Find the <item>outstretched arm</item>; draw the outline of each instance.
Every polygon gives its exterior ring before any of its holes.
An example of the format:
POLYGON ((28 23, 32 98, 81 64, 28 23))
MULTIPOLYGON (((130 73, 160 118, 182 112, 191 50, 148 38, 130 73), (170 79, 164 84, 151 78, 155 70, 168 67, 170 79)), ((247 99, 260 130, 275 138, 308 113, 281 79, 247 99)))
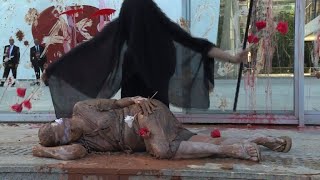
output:
POLYGON ((202 38, 198 38, 191 36, 191 34, 186 31, 182 28, 176 23, 170 20, 153 1, 147 1, 144 3, 148 3, 150 4, 146 7, 153 12, 147 15, 150 16, 157 16, 149 19, 159 19, 159 20, 163 25, 164 29, 169 33, 173 40, 174 40, 191 49, 197 52, 199 52, 205 54, 212 48, 216 46, 215 45, 207 40, 202 38))
POLYGON ((87 155, 87 151, 82 145, 78 144, 74 144, 70 145, 61 146, 53 147, 46 147, 39 145, 35 146, 32 150, 33 156, 49 158, 52 158, 62 160, 73 160, 82 158, 86 156, 87 155))
MULTIPOLYGON (((155 11, 155 15, 159 17, 162 23, 174 40, 191 49, 195 51, 199 52, 203 54, 207 54, 209 58, 218 58, 219 60, 231 63, 236 63, 245 62, 247 59, 248 50, 239 53, 234 56, 228 53, 223 51, 222 49, 218 48, 212 43, 207 40, 206 39, 193 37, 190 33, 187 32, 176 23, 171 21, 157 6, 152 6, 148 6, 152 8, 154 13, 155 11)), ((149 3, 155 3, 150 1, 145 1, 149 3)))

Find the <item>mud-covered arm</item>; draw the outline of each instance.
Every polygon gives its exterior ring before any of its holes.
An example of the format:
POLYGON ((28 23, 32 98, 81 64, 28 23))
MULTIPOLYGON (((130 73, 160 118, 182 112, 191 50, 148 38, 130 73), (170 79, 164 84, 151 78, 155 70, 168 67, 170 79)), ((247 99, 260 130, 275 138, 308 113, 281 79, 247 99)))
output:
POLYGON ((82 158, 86 156, 87 155, 87 151, 82 145, 78 144, 71 144, 73 145, 68 145, 53 147, 45 147, 40 145, 34 146, 32 150, 33 156, 39 157, 52 158, 60 160, 73 160, 82 158))
POLYGON ((105 111, 122 108, 127 107, 134 104, 135 102, 131 99, 133 98, 127 97, 129 98, 123 98, 118 100, 114 99, 95 99, 83 101, 83 103, 85 103, 88 105, 94 106, 100 111, 105 111))
POLYGON ((135 96, 137 97, 130 97, 121 99, 116 101, 116 106, 118 106, 118 108, 122 108, 127 107, 134 104, 138 104, 139 105, 141 109, 141 113, 145 115, 151 114, 155 110, 156 106, 150 99, 139 96, 135 96))
POLYGON ((112 99, 93 99, 77 102, 73 110, 75 112, 73 113, 78 112, 78 109, 83 109, 80 107, 85 106, 91 106, 95 108, 99 111, 107 111, 115 109, 118 109, 130 106, 134 104, 139 104, 141 107, 144 115, 145 114, 152 113, 154 106, 148 100, 148 99, 138 96, 134 97, 130 97, 124 98, 118 100, 112 99))
POLYGON ((118 108, 122 108, 127 107, 136 103, 134 102, 133 98, 129 97, 126 98, 123 98, 115 101, 115 106, 118 108))

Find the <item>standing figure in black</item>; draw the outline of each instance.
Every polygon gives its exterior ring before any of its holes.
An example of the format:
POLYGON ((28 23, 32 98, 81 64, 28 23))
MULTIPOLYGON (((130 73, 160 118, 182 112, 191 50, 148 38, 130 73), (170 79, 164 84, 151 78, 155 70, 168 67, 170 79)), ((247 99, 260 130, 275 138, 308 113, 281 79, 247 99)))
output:
POLYGON ((248 50, 232 55, 215 46, 212 42, 202 38, 194 37, 166 16, 153 0, 124 0, 118 17, 109 22, 95 37, 79 45, 48 66, 43 74, 43 79, 48 81, 54 107, 57 118, 62 117, 71 117, 74 105, 79 101, 96 98, 111 98, 121 89, 121 98, 137 96, 152 97, 164 103, 168 108, 170 104, 178 107, 185 108, 207 109, 211 106, 209 92, 214 83, 214 58, 231 63, 238 64, 247 60, 248 50))
POLYGON ((30 50, 30 60, 32 64, 32 66, 35 72, 36 80, 32 85, 36 85, 34 84, 40 85, 40 72, 41 70, 41 74, 44 70, 44 66, 46 62, 46 57, 47 56, 43 55, 44 47, 40 45, 39 41, 40 40, 36 39, 34 41, 35 46, 31 47, 30 50))
MULTIPOLYGON (((6 45, 4 49, 3 58, 3 63, 4 69, 3 78, 1 82, 0 86, 4 86, 4 84, 11 70, 14 79, 16 79, 17 73, 17 69, 19 64, 20 58, 20 48, 14 45, 14 40, 15 39, 11 38, 9 40, 9 45, 6 45)), ((16 84, 14 83, 11 85, 13 86, 16 84)))

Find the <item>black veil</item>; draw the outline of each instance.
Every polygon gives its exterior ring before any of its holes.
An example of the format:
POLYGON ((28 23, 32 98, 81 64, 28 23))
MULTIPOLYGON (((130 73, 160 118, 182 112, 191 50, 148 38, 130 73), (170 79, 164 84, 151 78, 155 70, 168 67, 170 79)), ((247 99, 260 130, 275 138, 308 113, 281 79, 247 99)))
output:
POLYGON ((144 82, 148 86, 156 88, 169 81, 169 100, 172 105, 184 108, 195 108, 206 109, 210 106, 209 95, 209 83, 214 84, 213 76, 214 64, 213 59, 208 58, 207 53, 214 45, 205 39, 195 38, 185 31, 177 24, 171 21, 158 7, 152 0, 125 0, 122 5, 119 17, 108 24, 103 30, 90 40, 78 46, 50 65, 46 70, 49 81, 49 86, 57 118, 71 116, 74 104, 79 101, 94 98, 110 98, 116 94, 121 87, 121 82, 123 73, 131 73, 133 71, 140 74, 144 82), (130 66, 129 70, 123 71, 123 63, 126 62, 130 66))

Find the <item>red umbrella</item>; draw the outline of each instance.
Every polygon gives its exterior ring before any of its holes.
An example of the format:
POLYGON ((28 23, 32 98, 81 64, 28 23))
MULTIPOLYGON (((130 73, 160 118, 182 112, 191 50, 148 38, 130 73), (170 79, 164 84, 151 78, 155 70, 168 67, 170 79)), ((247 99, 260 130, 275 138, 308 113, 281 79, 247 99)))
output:
POLYGON ((60 16, 64 14, 71 16, 77 13, 83 12, 83 11, 82 7, 81 9, 76 9, 68 10, 64 12, 61 13, 60 16))
POLYGON ((97 11, 90 16, 90 18, 96 17, 102 15, 104 15, 109 16, 113 14, 116 10, 112 9, 107 9, 109 8, 105 9, 101 9, 97 11))

